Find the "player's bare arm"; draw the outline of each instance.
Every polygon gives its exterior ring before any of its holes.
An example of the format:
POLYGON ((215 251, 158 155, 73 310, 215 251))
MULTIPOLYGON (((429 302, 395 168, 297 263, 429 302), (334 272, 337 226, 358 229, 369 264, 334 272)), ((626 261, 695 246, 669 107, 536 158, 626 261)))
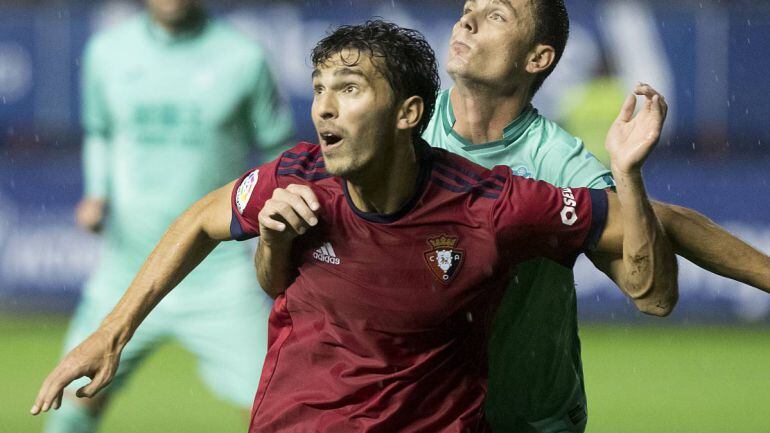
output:
POLYGON ((748 284, 770 294, 770 257, 738 238, 734 236, 705 216, 691 209, 679 206, 653 202, 653 208, 661 221, 674 247, 676 253, 705 269, 719 275, 748 284))
POLYGON ((267 200, 258 216, 260 235, 260 240, 255 259, 258 280, 261 286, 270 296, 274 298, 281 294, 290 284, 296 271, 292 266, 290 256, 293 240, 298 236, 303 234, 311 227, 318 223, 318 219, 315 213, 320 207, 317 197, 308 186, 292 184, 284 188, 276 188, 273 192, 271 199, 267 200))
MULTIPOLYGON (((770 294, 770 257, 728 232, 707 217, 692 209, 653 201, 653 208, 663 226, 676 254, 685 258, 706 270, 750 285, 770 294)), ((622 256, 618 254, 594 252, 588 255, 595 266, 601 270, 620 286, 620 280, 623 274, 622 256)))
POLYGON ((74 380, 86 376, 93 380, 75 393, 79 397, 91 397, 111 382, 117 368, 121 352, 139 325, 157 304, 222 241, 230 239, 230 223, 231 217, 230 194, 235 182, 231 182, 195 203, 172 224, 148 258, 135 278, 111 313, 105 318, 98 330, 70 352, 48 376, 42 385, 30 412, 34 415, 60 407, 64 388, 74 380))
POLYGON ((650 86, 640 85, 633 92, 637 95, 643 96, 645 100, 638 114, 633 115, 636 104, 636 95, 629 95, 607 136, 606 146, 612 159, 612 169, 617 185, 617 194, 609 193, 607 225, 597 245, 598 255, 622 252, 622 261, 616 262, 613 268, 616 284, 632 298, 639 309, 649 314, 664 316, 671 312, 678 299, 676 259, 671 245, 647 197, 641 174, 642 165, 657 143, 666 114, 667 107, 662 97, 650 86))

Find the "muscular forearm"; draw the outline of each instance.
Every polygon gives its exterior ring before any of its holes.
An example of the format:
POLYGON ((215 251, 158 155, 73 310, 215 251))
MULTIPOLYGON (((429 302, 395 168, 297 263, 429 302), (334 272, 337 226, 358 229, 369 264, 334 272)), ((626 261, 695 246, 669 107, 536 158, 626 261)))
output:
POLYGON ((205 199, 189 209, 172 224, 148 258, 116 306, 101 324, 100 329, 120 347, 124 346, 144 319, 161 300, 218 245, 219 241, 207 233, 202 222, 202 209, 205 199))
POLYGON ((708 271, 748 284, 770 293, 770 257, 764 254, 731 234, 700 213, 683 207, 658 203, 653 203, 654 208, 672 242, 675 252, 708 271))
POLYGON ((286 246, 270 245, 266 242, 260 241, 255 259, 255 263, 257 270, 257 277, 261 286, 266 293, 274 299, 288 287, 292 280, 294 275, 294 271, 290 257, 291 250, 290 245, 286 246))
POLYGON ((673 250, 647 197, 640 172, 623 173, 615 171, 614 173, 617 184, 617 195, 621 205, 621 215, 623 223, 623 268, 622 289, 633 298, 638 308, 647 314, 666 315, 671 312, 678 298, 676 259, 673 250))

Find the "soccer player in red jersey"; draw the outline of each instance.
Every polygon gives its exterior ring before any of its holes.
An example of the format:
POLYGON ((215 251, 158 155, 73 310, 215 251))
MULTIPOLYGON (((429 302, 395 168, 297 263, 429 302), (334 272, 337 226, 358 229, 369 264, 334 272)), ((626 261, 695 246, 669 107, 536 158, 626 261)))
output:
POLYGON ((486 341, 490 319, 511 271, 510 264, 542 255, 569 266, 582 250, 622 252, 628 282, 662 304, 676 302, 676 261, 645 194, 640 169, 657 142, 667 106, 653 89, 640 90, 646 102, 634 118, 636 97, 630 94, 607 138, 618 194, 583 188, 562 188, 513 176, 506 166, 487 170, 456 155, 428 147, 419 137, 430 116, 439 83, 433 52, 419 33, 377 20, 359 26, 342 27, 320 42, 313 52, 313 117, 321 145, 301 143, 272 162, 253 170, 197 202, 170 227, 117 306, 95 333, 70 353, 45 381, 31 410, 35 414, 60 405, 62 388, 76 377, 89 376, 94 380, 79 392, 91 396, 112 378, 123 346, 149 311, 221 241, 262 236, 258 253, 260 282, 277 299, 271 316, 268 354, 252 412, 251 432, 447 432, 488 431, 482 412, 486 386, 486 341))

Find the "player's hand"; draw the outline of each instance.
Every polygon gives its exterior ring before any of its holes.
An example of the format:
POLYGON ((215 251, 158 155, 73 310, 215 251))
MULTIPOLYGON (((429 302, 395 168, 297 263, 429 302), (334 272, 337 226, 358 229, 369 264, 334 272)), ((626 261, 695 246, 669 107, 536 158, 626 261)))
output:
POLYGON ((100 390, 109 384, 117 370, 121 349, 115 341, 102 331, 96 331, 69 353, 47 377, 41 387, 30 412, 33 416, 43 412, 47 412, 50 408, 57 409, 61 406, 64 388, 75 380, 84 377, 89 377, 93 381, 76 391, 76 397, 92 397, 100 390))
POLYGON ((260 235, 260 241, 270 246, 289 246, 294 238, 305 233, 311 227, 319 223, 315 212, 321 207, 317 198, 309 186, 292 184, 284 188, 278 188, 274 190, 271 199, 267 200, 258 216, 260 235))
POLYGON ((106 200, 102 198, 92 198, 86 197, 81 200, 76 207, 75 216, 77 224, 82 228, 93 233, 98 233, 102 230, 106 212, 106 200))
POLYGON ((651 86, 640 83, 626 99, 618 116, 610 128, 606 138, 605 146, 610 155, 612 170, 618 170, 622 173, 629 173, 641 170, 642 165, 657 144, 667 113, 668 108, 664 98, 651 86), (644 97, 644 102, 638 113, 634 116, 637 95, 644 97))

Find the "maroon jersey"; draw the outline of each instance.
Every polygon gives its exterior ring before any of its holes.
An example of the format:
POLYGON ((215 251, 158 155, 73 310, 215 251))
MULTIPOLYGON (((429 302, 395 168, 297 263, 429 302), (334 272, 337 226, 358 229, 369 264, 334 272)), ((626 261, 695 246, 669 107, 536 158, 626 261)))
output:
POLYGON ((486 346, 489 323, 515 263, 541 255, 571 267, 577 255, 598 239, 606 216, 606 192, 581 188, 562 188, 512 175, 509 168, 501 166, 488 170, 461 157, 439 149, 425 150, 415 194, 397 213, 386 215, 362 212, 350 200, 345 181, 327 174, 319 146, 303 142, 272 162, 250 172, 237 182, 233 192, 232 236, 238 240, 258 236, 258 213, 275 188, 299 183, 311 187, 320 201, 319 224, 295 240, 292 256, 299 276, 274 303, 269 325, 269 347, 252 412, 250 432, 487 432, 482 410, 486 391, 486 346))

